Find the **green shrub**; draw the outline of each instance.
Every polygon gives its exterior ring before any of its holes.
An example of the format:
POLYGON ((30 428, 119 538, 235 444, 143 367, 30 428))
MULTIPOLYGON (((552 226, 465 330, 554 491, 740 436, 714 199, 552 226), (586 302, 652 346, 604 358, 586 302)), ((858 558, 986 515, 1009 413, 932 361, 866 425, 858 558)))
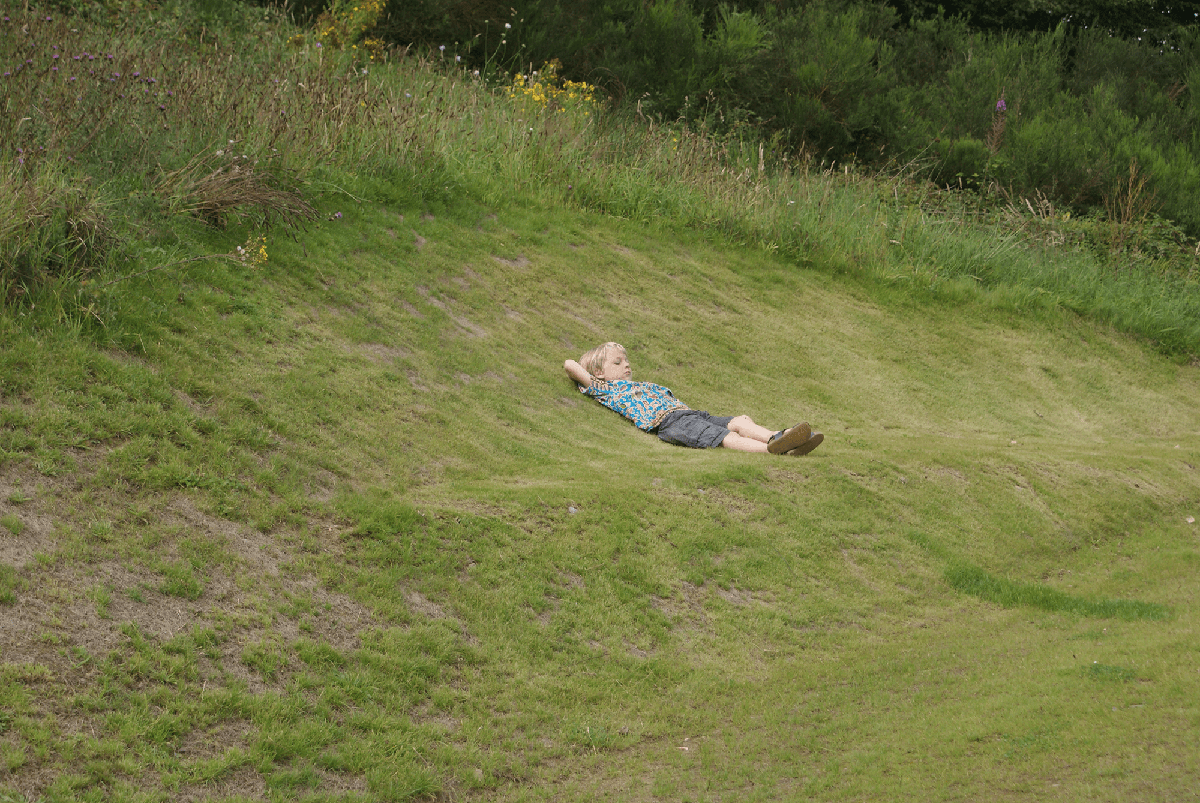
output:
POLYGON ((991 153, 982 141, 969 137, 965 137, 940 144, 936 151, 939 159, 932 176, 939 184, 977 187, 986 171, 991 153))
POLYGON ((820 1, 781 16, 773 25, 775 47, 772 53, 777 80, 776 103, 763 111, 787 130, 793 145, 806 145, 809 150, 839 159, 848 157, 877 139, 879 132, 890 127, 882 117, 878 99, 884 97, 893 79, 888 68, 892 57, 891 48, 881 37, 896 21, 889 10, 879 7, 851 6, 842 10, 820 1))
POLYGON ((609 37, 620 45, 615 47, 608 62, 624 84, 632 88, 647 88, 649 96, 645 105, 646 110, 671 116, 683 106, 687 97, 698 92, 702 85, 705 42, 699 16, 690 10, 685 0, 654 0, 642 8, 641 12, 626 25, 616 23, 608 30, 609 37))
POLYGON ((1039 191, 1051 198, 1069 204, 1100 204, 1112 167, 1111 162, 1089 121, 1079 99, 1063 98, 1061 109, 1039 113, 1009 128, 1005 148, 1007 171, 997 177, 1018 195, 1032 195, 1039 191))

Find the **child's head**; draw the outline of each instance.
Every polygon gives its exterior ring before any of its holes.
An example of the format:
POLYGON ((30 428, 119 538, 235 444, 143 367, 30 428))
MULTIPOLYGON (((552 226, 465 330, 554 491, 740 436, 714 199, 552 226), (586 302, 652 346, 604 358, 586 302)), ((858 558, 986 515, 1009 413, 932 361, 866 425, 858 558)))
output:
POLYGON ((581 366, 592 376, 607 380, 620 379, 627 379, 631 377, 626 350, 622 345, 614 342, 607 342, 583 354, 579 361, 581 366))

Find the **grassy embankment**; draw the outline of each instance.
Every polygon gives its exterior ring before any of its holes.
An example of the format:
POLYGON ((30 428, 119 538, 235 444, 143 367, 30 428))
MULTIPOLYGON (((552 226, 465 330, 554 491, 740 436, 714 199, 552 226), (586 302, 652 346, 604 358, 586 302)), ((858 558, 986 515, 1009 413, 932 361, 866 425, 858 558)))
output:
POLYGON ((170 139, 129 145, 159 167, 107 174, 97 158, 89 190, 97 263, 82 290, 66 256, 59 273, 29 287, 0 317, 0 793, 14 799, 580 799, 1138 799, 1184 795, 1197 784, 1197 433, 1200 428, 1196 369, 1102 323, 1120 324, 1178 355, 1196 351, 1196 292, 1185 271, 1116 273, 1092 255, 1029 242, 1016 225, 989 230, 897 200, 917 191, 849 175, 793 175, 682 133, 603 121, 584 103, 560 113, 495 98, 473 82, 407 62, 352 71, 327 52, 273 50, 281 29, 265 25, 258 51, 225 42, 202 61, 193 46, 71 40, 60 27, 65 52, 112 50, 132 71, 175 76, 188 94, 170 139), (816 454, 797 460, 670 448, 576 395, 558 366, 607 337, 629 346, 636 375, 670 385, 686 402, 782 426, 806 417, 829 438, 816 454), (262 262, 249 218, 211 229, 180 212, 204 207, 203 171, 176 172, 231 138, 252 160, 278 150, 279 169, 254 186, 299 215, 296 187, 314 203, 319 219, 291 239, 272 228, 262 262), (250 258, 179 262, 244 246, 250 258), (235 86, 245 120, 221 123, 235 86), (282 107, 293 125, 270 130, 282 107))

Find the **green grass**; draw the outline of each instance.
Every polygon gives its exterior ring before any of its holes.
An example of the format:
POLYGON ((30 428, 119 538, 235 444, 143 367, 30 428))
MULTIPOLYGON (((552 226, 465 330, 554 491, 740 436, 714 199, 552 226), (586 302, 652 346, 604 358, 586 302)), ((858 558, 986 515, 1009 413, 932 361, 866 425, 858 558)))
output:
POLYGON ((947 569, 945 577, 948 584, 956 589, 1004 607, 1029 606, 1052 612, 1057 611, 1072 613, 1082 617, 1161 620, 1167 618, 1168 608, 1162 605, 1130 600, 1084 600, 1043 585, 1031 583, 1021 583, 994 577, 974 566, 958 565, 947 569))
MULTIPOLYGON (((276 251, 251 284, 216 263, 190 279, 186 300, 158 318, 127 313, 89 336, 6 325, 32 372, 8 373, 5 410, 23 411, 25 447, 4 464, 28 498, 4 511, 28 523, 46 560, 24 559, 6 581, 16 602, 60 610, 55 624, 28 622, 56 639, 5 645, 8 666, 45 667, 43 680, 17 682, 26 710, 13 718, 7 790, 51 799, 103 788, 102 798, 170 799, 176 787, 224 796, 360 795, 385 801, 437 794, 492 799, 868 798, 901 794, 948 800, 1059 789, 1068 799, 1186 788, 1194 774, 1194 651, 1186 634, 1195 615, 1195 530, 1196 371, 1068 315, 1030 320, 985 306, 919 305, 855 281, 792 268, 768 254, 715 246, 681 229, 668 238, 625 222, 536 207, 491 210, 466 203, 427 219, 419 208, 367 203, 276 251), (689 403, 782 426, 806 418, 829 438, 817 453, 799 461, 679 449, 637 431, 573 391, 560 363, 607 336, 627 344, 638 374, 667 384, 689 403), (89 673, 60 698, 80 659, 73 647, 87 647, 89 673), (64 718, 96 728, 95 741, 77 741, 64 718), (1164 752, 1147 766, 1134 746, 1148 742, 1164 752), (220 288, 239 281, 239 310, 220 288), (136 324, 143 348, 124 346, 136 324)), ((173 300, 178 286, 138 285, 148 305, 173 300)))
MULTIPOLYGON (((577 209, 545 177, 550 158, 529 148, 502 174, 499 150, 452 150, 456 124, 522 143, 495 98, 408 67, 438 125, 393 173, 324 166, 319 219, 292 239, 272 234, 265 264, 213 259, 127 279, 89 298, 96 315, 67 314, 45 287, 0 316, 0 796, 30 799, 594 800, 1113 799, 1187 796, 1200 776, 1195 642, 1200 383, 1194 366, 1057 305, 950 284, 933 293, 879 277, 894 267, 852 194, 873 185, 862 177, 812 179, 841 212, 811 229, 823 238, 799 266, 795 249, 750 247, 752 227, 724 216, 740 196, 700 170, 690 190, 638 165, 635 138, 623 163, 611 129, 609 161, 650 180, 573 185, 596 195, 577 209), (669 386, 688 404, 782 428, 805 418, 828 439, 811 457, 792 459, 679 449, 640 432, 575 392, 560 365, 607 338, 627 346, 637 375, 669 386)), ((251 238, 248 227, 208 230, 179 216, 157 224, 184 248, 225 254, 251 238)))

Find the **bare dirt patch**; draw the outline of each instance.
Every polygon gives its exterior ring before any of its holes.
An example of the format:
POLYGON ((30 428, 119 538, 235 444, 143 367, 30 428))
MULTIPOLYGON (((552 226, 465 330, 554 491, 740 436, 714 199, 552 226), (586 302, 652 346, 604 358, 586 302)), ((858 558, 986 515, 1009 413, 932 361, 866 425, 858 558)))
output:
POLYGON ((410 608, 413 612, 430 619, 441 619, 448 618, 447 614, 441 606, 425 597, 419 592, 414 590, 409 592, 404 596, 410 608))
POLYGON ((650 600, 652 606, 668 617, 676 628, 695 629, 707 628, 709 619, 704 607, 704 601, 707 595, 703 589, 691 583, 682 582, 677 597, 662 597, 652 596, 650 600))
POLYGON ((411 352, 404 348, 374 343, 360 345, 356 348, 374 362, 385 364, 390 364, 398 360, 411 356, 411 352))
POLYGON ((177 755, 188 760, 199 760, 216 758, 232 748, 247 749, 255 732, 254 727, 249 723, 238 720, 226 720, 206 729, 195 729, 184 735, 174 750, 177 755))
POLYGON ((241 767, 205 784, 192 784, 181 786, 178 792, 180 803, 199 803, 206 801, 233 799, 267 800, 265 779, 258 771, 250 767, 241 767))

